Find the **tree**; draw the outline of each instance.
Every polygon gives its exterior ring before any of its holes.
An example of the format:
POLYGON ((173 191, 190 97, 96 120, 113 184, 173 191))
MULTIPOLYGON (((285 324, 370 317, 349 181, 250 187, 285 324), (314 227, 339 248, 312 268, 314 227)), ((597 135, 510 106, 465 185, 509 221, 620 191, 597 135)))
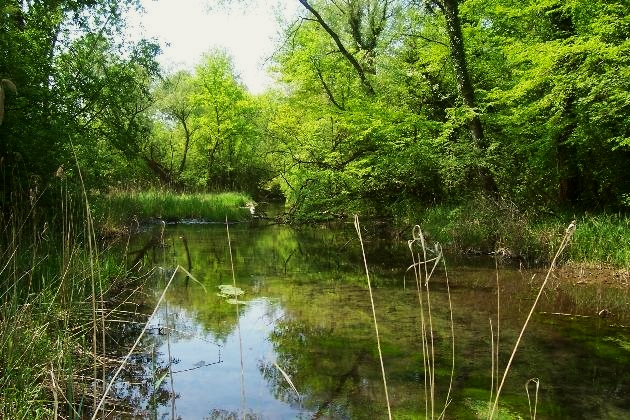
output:
MULTIPOLYGON (((495 45, 504 55, 503 71, 492 90, 488 90, 486 101, 492 104, 493 113, 488 120, 496 138, 500 140, 500 150, 505 163, 501 169, 514 197, 520 201, 545 205, 623 208, 630 187, 624 169, 628 156, 628 123, 626 117, 628 110, 628 82, 626 76, 630 63, 627 59, 630 46, 624 33, 628 23, 623 2, 550 1, 541 2, 514 2, 498 4, 486 1, 471 1, 469 12, 478 21, 483 21, 478 30, 486 44, 495 45)), ((485 54, 479 59, 487 61, 485 54)))
POLYGON ((179 71, 165 77, 155 89, 155 95, 157 99, 154 116, 154 130, 151 137, 151 141, 145 145, 144 154, 158 172, 156 172, 164 184, 179 187, 183 187, 181 177, 186 169, 189 153, 202 127, 199 115, 199 108, 192 102, 196 87, 193 75, 186 71, 179 71))
MULTIPOLYGON (((124 92, 122 87, 130 78, 115 80, 130 68, 122 65, 114 65, 118 70, 117 76, 110 74, 112 84, 106 85, 90 79, 85 73, 100 77, 93 71, 104 60, 96 58, 96 51, 92 53, 95 62, 80 61, 88 55, 86 44, 94 45, 100 53, 110 54, 111 63, 116 56, 135 53, 106 45, 122 23, 121 15, 126 8, 135 5, 135 1, 116 2, 109 0, 61 0, 45 2, 4 2, 1 7, 0 26, 0 77, 12 80, 19 93, 7 104, 5 118, 0 128, 0 151, 5 167, 3 174, 12 174, 3 181, 4 197, 36 178, 41 186, 64 163, 66 168, 74 166, 69 139, 75 144, 94 142, 93 138, 86 136, 85 117, 94 121, 96 116, 104 116, 105 107, 93 107, 97 102, 102 105, 124 92), (109 94, 107 101, 102 99, 109 94)), ((144 59, 145 55, 130 56, 130 61, 144 59)), ((111 123, 116 114, 110 113, 111 123)))
POLYGON ((58 100, 58 106, 66 112, 71 130, 66 133, 73 144, 64 143, 70 155, 76 153, 90 163, 84 169, 91 179, 100 181, 93 186, 105 187, 116 181, 129 177, 120 170, 130 165, 136 166, 140 158, 153 169, 150 160, 141 154, 148 140, 150 129, 149 111, 154 101, 148 88, 158 73, 158 68, 154 58, 159 49, 154 43, 141 42, 124 51, 114 45, 104 35, 88 34, 75 40, 66 51, 61 53, 55 61, 56 66, 55 85, 63 94, 58 100))

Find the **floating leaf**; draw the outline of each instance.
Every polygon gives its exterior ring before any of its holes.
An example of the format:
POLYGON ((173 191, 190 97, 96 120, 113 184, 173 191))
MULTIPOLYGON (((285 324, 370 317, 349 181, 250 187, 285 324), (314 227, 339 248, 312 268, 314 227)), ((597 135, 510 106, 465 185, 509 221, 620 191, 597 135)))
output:
POLYGON ((249 302, 240 300, 233 298, 231 298, 226 300, 227 303, 230 304, 236 305, 237 304, 246 304, 249 302))
POLYGON ((221 297, 231 298, 235 298, 244 294, 245 292, 241 289, 232 285, 219 285, 220 292, 217 295, 221 297))

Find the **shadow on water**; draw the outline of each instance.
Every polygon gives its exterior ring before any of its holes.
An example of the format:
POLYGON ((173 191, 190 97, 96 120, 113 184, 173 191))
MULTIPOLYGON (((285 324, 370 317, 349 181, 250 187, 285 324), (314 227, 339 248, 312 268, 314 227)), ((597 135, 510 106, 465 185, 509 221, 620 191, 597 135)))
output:
MULTIPOLYGON (((164 245, 143 254, 144 263, 155 267, 155 291, 159 294, 178 265, 187 268, 194 279, 179 271, 156 317, 151 320, 152 331, 136 361, 138 375, 152 378, 149 388, 137 390, 130 383, 118 390, 133 395, 138 414, 155 418, 268 419, 317 418, 347 419, 384 418, 387 412, 360 248, 352 225, 295 229, 281 225, 251 227, 246 225, 230 225, 231 246, 234 263, 239 305, 219 293, 219 286, 233 284, 225 225, 172 225, 163 230, 164 245)), ((524 384, 534 377, 539 380, 537 419, 630 418, 630 334, 626 312, 616 308, 608 319, 597 316, 603 303, 602 290, 554 285, 544 294, 516 356, 502 394, 498 418, 525 418, 531 416, 524 384)), ((496 264, 493 258, 447 259, 455 328, 455 379, 445 418, 485 418, 491 389, 492 343, 490 319, 496 332, 498 276, 500 307, 499 365, 504 366, 545 273, 496 264)), ((424 377, 418 301, 413 280, 406 271, 411 261, 406 242, 393 240, 368 231, 364 237, 372 282, 391 405, 395 418, 423 418, 425 414, 424 377)), ((430 280, 437 378, 436 403, 445 404, 451 365, 450 316, 443 269, 430 280)), ((627 306, 629 291, 619 289, 605 299, 627 306)))

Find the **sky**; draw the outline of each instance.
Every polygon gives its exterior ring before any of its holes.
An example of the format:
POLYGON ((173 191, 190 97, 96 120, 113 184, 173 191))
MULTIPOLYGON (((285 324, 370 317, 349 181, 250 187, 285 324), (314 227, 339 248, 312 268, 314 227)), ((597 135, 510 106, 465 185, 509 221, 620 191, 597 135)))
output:
POLYGON ((236 72, 240 74, 241 79, 252 93, 260 93, 272 83, 264 68, 266 59, 272 54, 279 30, 274 13, 279 4, 280 10, 288 17, 293 16, 300 6, 297 0, 250 0, 247 7, 234 0, 232 7, 220 7, 212 0, 141 0, 145 11, 138 14, 132 14, 129 19, 131 37, 156 38, 162 46, 162 54, 158 59, 166 70, 188 69, 192 70, 200 61, 203 54, 214 48, 224 48, 233 58, 236 72))

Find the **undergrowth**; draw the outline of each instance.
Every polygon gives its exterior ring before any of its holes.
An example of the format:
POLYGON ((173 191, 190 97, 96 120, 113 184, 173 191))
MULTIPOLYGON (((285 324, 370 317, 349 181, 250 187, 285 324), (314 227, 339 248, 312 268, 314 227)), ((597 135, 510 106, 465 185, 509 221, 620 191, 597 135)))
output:
POLYGON ((254 204, 252 198, 247 194, 235 192, 190 194, 156 190, 148 191, 113 191, 105 196, 97 197, 95 207, 96 217, 100 225, 114 226, 127 224, 133 219, 140 221, 162 220, 169 221, 176 221, 186 219, 192 219, 202 221, 223 222, 226 217, 231 221, 238 221, 247 220, 251 217, 250 208, 254 204))
POLYGON ((559 263, 570 262, 592 264, 605 264, 615 268, 630 268, 630 216, 621 214, 579 214, 557 213, 519 209, 513 202, 483 197, 478 197, 464 204, 456 206, 434 206, 421 211, 420 219, 430 238, 443 244, 449 251, 485 254, 497 254, 518 259, 531 265, 545 265, 552 260, 568 221, 574 220, 579 228, 572 240, 572 245, 559 263))
POLYGON ((83 198, 69 191, 66 180, 59 181, 60 197, 57 208, 39 206, 41 194, 34 187, 22 198, 16 193, 0 215, 3 228, 0 232, 0 326, 0 419, 83 418, 93 411, 96 399, 102 392, 102 383, 117 350, 111 343, 116 331, 133 316, 120 312, 133 293, 133 287, 140 279, 130 277, 122 258, 116 259, 105 249, 98 245, 89 211, 84 205, 83 198))

